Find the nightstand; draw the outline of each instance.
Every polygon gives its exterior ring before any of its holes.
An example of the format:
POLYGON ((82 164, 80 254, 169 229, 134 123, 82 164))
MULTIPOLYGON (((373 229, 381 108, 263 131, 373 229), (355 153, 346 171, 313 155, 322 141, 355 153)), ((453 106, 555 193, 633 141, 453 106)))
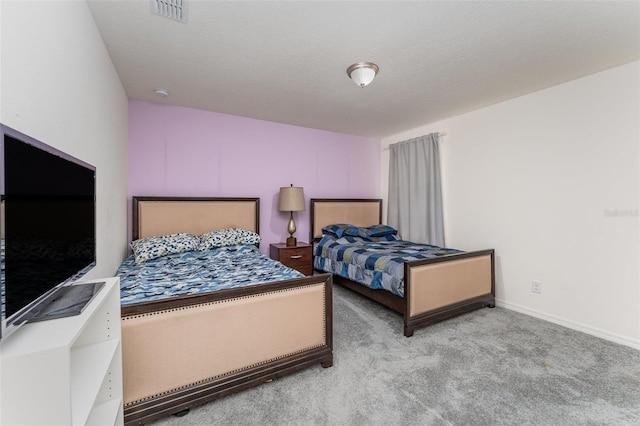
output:
POLYGON ((270 244, 270 257, 275 260, 277 260, 287 266, 297 270, 307 275, 312 275, 313 271, 312 245, 304 242, 299 242, 294 246, 288 246, 284 243, 274 243, 270 244))

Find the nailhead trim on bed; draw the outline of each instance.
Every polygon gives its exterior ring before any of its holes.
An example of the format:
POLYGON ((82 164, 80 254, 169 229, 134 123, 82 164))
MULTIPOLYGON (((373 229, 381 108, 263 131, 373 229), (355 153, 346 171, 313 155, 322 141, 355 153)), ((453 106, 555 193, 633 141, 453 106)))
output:
MULTIPOLYGON (((211 381, 262 365, 323 346, 323 344, 319 344, 253 364, 202 380, 159 393, 124 404, 124 408, 130 406, 159 397, 163 396, 211 381)), ((233 301, 252 298, 260 296, 280 293, 319 286, 324 286, 324 283, 317 283, 304 286, 278 290, 251 295, 216 301, 197 304, 177 308, 173 308, 160 311, 152 312, 129 316, 121 319, 126 320, 140 318, 167 312, 171 312, 191 309, 197 307, 219 304, 225 302, 233 301)), ((323 339, 326 343, 326 315, 323 320, 323 339)), ((323 308, 326 313, 326 296, 323 300, 323 308)))

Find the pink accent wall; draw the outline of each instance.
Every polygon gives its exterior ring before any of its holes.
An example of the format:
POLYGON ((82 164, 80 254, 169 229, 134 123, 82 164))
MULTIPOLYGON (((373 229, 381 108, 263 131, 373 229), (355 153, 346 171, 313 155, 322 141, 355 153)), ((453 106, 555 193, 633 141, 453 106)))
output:
POLYGON ((293 126, 188 108, 131 100, 129 104, 129 239, 131 234, 131 199, 132 195, 147 196, 231 196, 260 198, 260 216, 261 250, 268 252, 269 243, 285 241, 289 213, 277 211, 279 187, 292 185, 304 187, 307 210, 293 213, 298 228, 295 235, 299 241, 309 241, 309 198, 379 198, 381 193, 380 182, 381 140, 293 126))

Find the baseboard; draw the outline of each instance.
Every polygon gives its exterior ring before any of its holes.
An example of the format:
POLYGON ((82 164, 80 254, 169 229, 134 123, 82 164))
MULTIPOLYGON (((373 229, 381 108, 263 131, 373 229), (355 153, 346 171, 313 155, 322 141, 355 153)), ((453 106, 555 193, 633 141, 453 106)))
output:
POLYGON ((496 306, 515 311, 556 324, 610 341, 630 347, 635 349, 640 350, 640 340, 635 340, 631 339, 611 333, 596 329, 592 327, 577 323, 555 316, 551 315, 519 305, 495 298, 496 306))

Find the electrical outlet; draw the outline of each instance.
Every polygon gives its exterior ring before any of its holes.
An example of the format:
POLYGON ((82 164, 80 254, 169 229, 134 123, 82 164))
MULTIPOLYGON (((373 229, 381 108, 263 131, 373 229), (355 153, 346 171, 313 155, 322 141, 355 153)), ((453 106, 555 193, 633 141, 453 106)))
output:
POLYGON ((532 281, 531 284, 531 291, 534 293, 542 294, 542 284, 538 281, 532 281))

